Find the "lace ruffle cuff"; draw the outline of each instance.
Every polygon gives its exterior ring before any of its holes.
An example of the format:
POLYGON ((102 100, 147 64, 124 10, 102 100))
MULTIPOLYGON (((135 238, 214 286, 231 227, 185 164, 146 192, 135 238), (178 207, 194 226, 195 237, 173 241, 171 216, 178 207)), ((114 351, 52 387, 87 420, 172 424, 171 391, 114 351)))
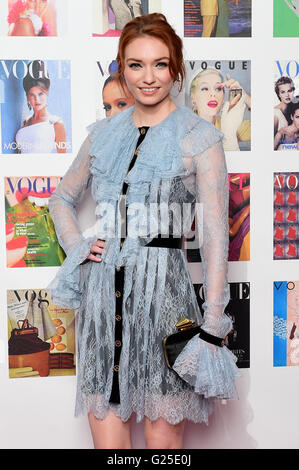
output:
MULTIPOLYGON (((207 398, 227 399, 238 398, 235 382, 235 378, 242 376, 236 364, 237 358, 225 345, 221 347, 207 342, 200 338, 199 333, 191 339, 183 349, 177 358, 173 366, 173 370, 185 381, 193 387, 195 392, 207 398)), ((226 334, 230 331, 229 329, 226 334)))
POLYGON ((50 291, 52 303, 65 308, 75 309, 79 308, 82 290, 81 281, 81 263, 83 263, 90 253, 90 249, 93 243, 94 243, 98 237, 94 236, 86 239, 82 239, 72 250, 67 256, 55 277, 46 289, 50 291))

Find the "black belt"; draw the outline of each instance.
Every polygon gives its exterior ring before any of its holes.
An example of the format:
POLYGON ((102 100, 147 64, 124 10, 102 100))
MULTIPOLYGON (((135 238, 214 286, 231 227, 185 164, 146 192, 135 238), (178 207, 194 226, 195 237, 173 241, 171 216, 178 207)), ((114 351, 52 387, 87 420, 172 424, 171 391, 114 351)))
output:
POLYGON ((163 237, 159 234, 157 237, 153 238, 151 242, 145 245, 147 247, 157 247, 181 249, 182 245, 182 237, 175 237, 172 235, 166 238, 163 237))
POLYGON ((225 338, 223 338, 217 337, 208 333, 202 329, 200 329, 199 336, 200 337, 205 341, 218 346, 222 347, 225 343, 225 338))

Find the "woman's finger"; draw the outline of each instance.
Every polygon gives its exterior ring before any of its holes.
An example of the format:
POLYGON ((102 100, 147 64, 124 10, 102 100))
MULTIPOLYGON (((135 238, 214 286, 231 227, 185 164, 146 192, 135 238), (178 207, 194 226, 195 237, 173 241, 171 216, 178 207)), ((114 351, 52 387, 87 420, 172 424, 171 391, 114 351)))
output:
POLYGON ((96 256, 91 253, 87 258, 88 259, 92 261, 100 262, 101 260, 101 258, 97 256, 96 256))
POLYGON ((95 242, 96 245, 103 248, 105 244, 105 240, 99 239, 95 242))
POLYGON ((103 248, 96 245, 92 245, 90 249, 90 252, 93 253, 97 253, 101 254, 103 250, 103 248))

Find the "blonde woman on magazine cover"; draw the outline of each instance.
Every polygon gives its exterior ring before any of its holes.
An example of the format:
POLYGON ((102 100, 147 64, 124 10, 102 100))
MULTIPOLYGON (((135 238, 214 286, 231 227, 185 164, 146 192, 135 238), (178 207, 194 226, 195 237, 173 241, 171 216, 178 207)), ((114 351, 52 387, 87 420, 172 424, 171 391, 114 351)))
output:
POLYGON ((224 149, 230 151, 239 150, 239 141, 250 141, 250 121, 244 119, 244 114, 246 107, 251 110, 251 98, 238 81, 228 75, 225 81, 217 69, 210 67, 205 70, 199 72, 193 79, 190 86, 190 97, 194 112, 199 116, 213 124, 224 133, 224 139, 223 141, 224 149), (225 101, 225 89, 231 90, 232 98, 230 101, 225 101))

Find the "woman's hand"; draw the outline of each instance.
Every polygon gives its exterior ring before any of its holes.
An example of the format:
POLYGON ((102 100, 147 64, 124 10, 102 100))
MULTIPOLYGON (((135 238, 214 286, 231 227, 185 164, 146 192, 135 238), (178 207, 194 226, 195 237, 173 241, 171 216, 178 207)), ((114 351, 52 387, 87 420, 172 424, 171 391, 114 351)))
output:
POLYGON ((101 262, 102 258, 96 255, 97 254, 102 254, 105 243, 105 240, 99 239, 91 246, 90 250, 90 254, 86 259, 86 261, 89 260, 97 262, 101 262))
POLYGON ((244 89, 240 84, 238 81, 233 78, 228 74, 226 76, 227 80, 226 81, 222 83, 222 86, 227 88, 231 90, 237 89, 241 89, 242 91, 242 95, 244 98, 245 103, 250 111, 251 107, 251 99, 250 95, 248 95, 244 89))
POLYGON ((224 134, 224 142, 223 140, 224 150, 231 151, 239 150, 239 147, 237 133, 239 128, 243 122, 246 105, 250 110, 251 102, 250 97, 244 90, 238 81, 231 77, 227 73, 227 80, 221 84, 230 90, 241 90, 241 94, 237 94, 231 101, 226 101, 222 109, 221 120, 221 129, 224 134))

